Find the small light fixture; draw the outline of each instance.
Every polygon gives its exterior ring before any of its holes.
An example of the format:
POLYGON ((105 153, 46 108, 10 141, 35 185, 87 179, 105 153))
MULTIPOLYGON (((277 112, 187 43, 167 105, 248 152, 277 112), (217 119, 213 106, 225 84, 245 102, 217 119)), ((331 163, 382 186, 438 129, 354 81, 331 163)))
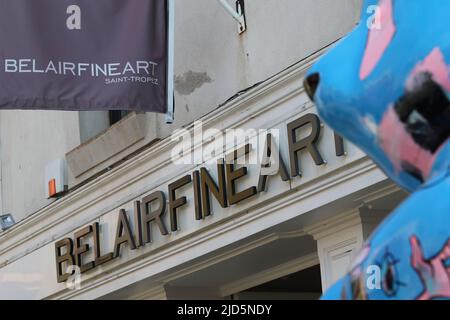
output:
POLYGON ((5 231, 10 228, 15 224, 15 221, 12 215, 10 214, 6 214, 4 215, 0 215, 0 227, 2 231, 5 231))

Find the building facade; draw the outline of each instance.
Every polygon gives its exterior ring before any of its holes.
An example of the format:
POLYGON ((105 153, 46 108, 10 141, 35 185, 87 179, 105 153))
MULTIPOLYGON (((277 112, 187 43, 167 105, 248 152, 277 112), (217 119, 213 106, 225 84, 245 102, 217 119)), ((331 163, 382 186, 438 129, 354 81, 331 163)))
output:
POLYGON ((215 0, 175 1, 175 123, 166 125, 163 115, 111 112, 0 111, 1 213, 13 215, 16 225, 0 233, 0 299, 315 299, 346 271, 353 255, 379 223, 407 195, 387 178, 366 155, 322 124, 303 88, 304 73, 332 44, 352 29, 359 19, 361 0, 244 0, 247 31, 239 35, 238 25, 215 0), (49 198, 46 172, 55 162, 61 164, 65 190, 49 198), (269 173, 263 158, 279 152, 276 170, 269 173), (237 130, 236 139, 227 139, 227 132, 237 130), (223 153, 217 152, 218 142, 223 153))

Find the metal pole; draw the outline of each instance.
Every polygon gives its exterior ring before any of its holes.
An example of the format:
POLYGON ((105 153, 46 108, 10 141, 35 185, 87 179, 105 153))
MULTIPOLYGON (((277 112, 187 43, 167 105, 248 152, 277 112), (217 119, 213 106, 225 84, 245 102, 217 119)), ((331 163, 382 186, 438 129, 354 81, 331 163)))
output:
POLYGON ((174 35, 175 37, 174 24, 175 7, 174 0, 168 0, 168 47, 167 78, 167 104, 166 123, 170 124, 174 122, 174 35))

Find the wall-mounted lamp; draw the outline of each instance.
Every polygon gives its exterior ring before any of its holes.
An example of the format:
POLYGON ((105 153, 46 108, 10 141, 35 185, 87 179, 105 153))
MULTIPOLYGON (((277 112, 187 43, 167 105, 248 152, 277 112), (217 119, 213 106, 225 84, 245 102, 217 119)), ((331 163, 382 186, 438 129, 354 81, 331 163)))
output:
POLYGON ((236 3, 236 9, 233 8, 227 1, 228 0, 217 0, 226 11, 238 22, 239 26, 239 34, 241 34, 246 31, 247 27, 246 24, 245 9, 244 0, 237 0, 236 3))
POLYGON ((0 215, 0 229, 3 231, 5 231, 10 228, 15 224, 15 221, 12 215, 10 214, 6 214, 4 215, 0 215))

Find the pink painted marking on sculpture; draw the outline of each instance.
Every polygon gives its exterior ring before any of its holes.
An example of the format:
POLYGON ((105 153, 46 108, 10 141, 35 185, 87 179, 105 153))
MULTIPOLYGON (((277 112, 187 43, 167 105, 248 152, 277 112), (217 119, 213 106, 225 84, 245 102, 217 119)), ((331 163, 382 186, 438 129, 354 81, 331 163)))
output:
POLYGON ((399 119, 392 106, 390 107, 383 118, 379 128, 379 133, 380 145, 394 165, 397 175, 402 169, 402 164, 405 162, 415 166, 422 174, 424 178, 428 177, 430 173, 436 157, 428 151, 424 149, 414 141, 410 134, 406 131, 403 124, 399 119))
POLYGON ((424 287, 422 294, 416 300, 428 300, 436 298, 450 298, 450 267, 445 266, 445 261, 450 258, 450 240, 447 242, 438 254, 438 255, 429 260, 425 259, 421 245, 417 237, 413 236, 410 240, 411 250, 411 264, 420 277, 424 287))
POLYGON ((366 47, 360 70, 360 80, 363 80, 370 75, 378 63, 394 37, 396 30, 393 14, 393 5, 392 0, 381 0, 379 10, 381 27, 380 29, 374 28, 369 31, 367 44, 366 47))
POLYGON ((421 62, 415 67, 407 81, 407 87, 410 91, 414 90, 414 80, 422 73, 427 72, 431 74, 435 82, 436 82, 444 89, 448 92, 450 92, 450 67, 446 64, 445 59, 442 52, 439 48, 434 48, 428 56, 421 62))

